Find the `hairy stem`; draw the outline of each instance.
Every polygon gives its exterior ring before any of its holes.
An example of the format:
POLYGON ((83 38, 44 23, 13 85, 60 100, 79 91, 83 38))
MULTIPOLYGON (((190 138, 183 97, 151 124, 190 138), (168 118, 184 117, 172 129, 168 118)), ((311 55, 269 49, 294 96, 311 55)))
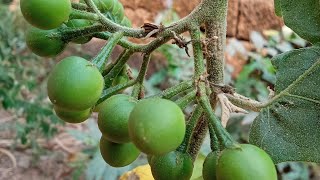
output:
POLYGON ((205 87, 203 86, 201 87, 200 85, 200 95, 198 99, 199 102, 204 110, 205 113, 209 121, 208 123, 212 126, 220 142, 220 149, 229 148, 231 148, 237 146, 237 144, 233 139, 229 133, 223 128, 221 123, 216 116, 212 110, 209 99, 208 98, 205 94, 205 87))
POLYGON ((197 122, 203 111, 201 106, 197 104, 192 114, 188 120, 187 122, 186 129, 186 133, 183 141, 179 147, 177 149, 178 151, 183 152, 187 152, 189 150, 191 142, 190 143, 195 127, 196 129, 197 122))
POLYGON ((194 90, 190 92, 186 95, 179 99, 175 102, 182 110, 186 108, 188 105, 189 104, 194 101, 194 100, 196 96, 196 91, 194 90))
POLYGON ((160 97, 166 99, 170 99, 175 96, 186 90, 191 89, 193 87, 193 83, 190 79, 189 81, 184 81, 180 83, 179 84, 169 88, 165 90, 160 93, 153 96, 150 97, 160 97))
POLYGON ((133 53, 132 51, 127 49, 128 50, 124 50, 124 51, 119 57, 115 65, 104 78, 105 82, 105 87, 108 88, 111 86, 112 82, 116 76, 120 73, 122 69, 125 65, 129 59, 130 57, 133 53))
POLYGON ((125 27, 113 22, 106 17, 99 11, 97 7, 92 0, 85 0, 86 4, 99 16, 99 20, 102 25, 104 26, 105 30, 113 33, 116 32, 121 31, 123 32, 125 36, 129 36, 134 37, 141 38, 145 36, 145 33, 143 29, 136 29, 125 27))
POLYGON ((136 98, 139 98, 140 93, 142 92, 144 88, 143 85, 144 80, 147 72, 149 62, 150 62, 151 55, 149 54, 145 54, 143 58, 143 62, 140 69, 138 76, 136 80, 136 83, 132 92, 132 96, 136 98))
POLYGON ((125 83, 121 84, 120 84, 110 88, 104 90, 100 98, 97 102, 96 105, 100 104, 102 102, 113 95, 114 95, 120 91, 125 89, 129 87, 134 85, 136 82, 135 80, 131 80, 125 83))
POLYGON ((89 12, 81 10, 75 9, 73 9, 69 17, 69 19, 85 19, 90 20, 97 21, 99 20, 99 16, 96 15, 96 14, 89 12))
POLYGON ((209 126, 210 142, 210 146, 212 151, 220 151, 220 149, 219 142, 214 129, 213 125, 209 123, 208 126, 209 126))
POLYGON ((110 56, 112 52, 112 51, 117 44, 120 39, 122 38, 123 34, 122 32, 116 32, 118 33, 114 33, 110 38, 108 42, 101 50, 98 54, 92 61, 97 67, 101 73, 104 70, 105 66, 106 63, 110 56))

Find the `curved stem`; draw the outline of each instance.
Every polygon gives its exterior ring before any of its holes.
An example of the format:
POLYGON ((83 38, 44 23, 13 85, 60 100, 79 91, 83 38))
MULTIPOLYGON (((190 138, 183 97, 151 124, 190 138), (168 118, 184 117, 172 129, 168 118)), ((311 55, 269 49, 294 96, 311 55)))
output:
POLYGON ((105 27, 105 30, 113 33, 116 32, 121 31, 123 32, 125 36, 135 37, 137 38, 141 38, 145 36, 145 33, 143 29, 137 29, 129 28, 124 26, 118 25, 119 24, 113 22, 106 17, 99 11, 97 7, 92 0, 85 0, 85 1, 88 6, 88 7, 92 8, 95 13, 99 16, 99 20, 101 24, 105 27))
POLYGON ((92 63, 96 65, 100 72, 102 72, 104 70, 106 62, 107 62, 114 48, 122 37, 123 37, 123 33, 121 32, 117 32, 112 35, 107 43, 101 50, 98 54, 92 61, 92 63))

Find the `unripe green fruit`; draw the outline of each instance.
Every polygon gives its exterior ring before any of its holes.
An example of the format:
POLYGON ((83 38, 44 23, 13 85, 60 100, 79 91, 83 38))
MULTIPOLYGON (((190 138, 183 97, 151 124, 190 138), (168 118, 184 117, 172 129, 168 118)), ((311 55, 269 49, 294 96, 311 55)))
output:
POLYGON ((49 35, 53 33, 58 33, 57 29, 48 30, 44 30, 36 28, 31 28, 27 30, 26 35, 26 43, 29 49, 34 53, 39 56, 44 57, 52 57, 56 56, 62 52, 65 48, 66 47, 66 43, 60 39, 46 37, 49 35))
POLYGON ((184 115, 180 108, 173 102, 168 100, 157 98, 150 98, 139 101, 132 111, 129 118, 129 134, 132 141, 141 151, 147 154, 156 155, 161 155, 169 152, 174 150, 182 143, 185 133, 185 120, 184 115))
POLYGON ((123 167, 128 165, 132 163, 139 156, 140 152, 132 143, 119 144, 111 142, 102 137, 101 136, 100 143, 100 151, 103 158, 110 166, 117 167, 123 167))
POLYGON ((94 106, 100 97, 104 86, 104 80, 101 74, 95 65, 88 61, 80 57, 71 56, 66 58, 61 61, 54 67, 49 76, 47 85, 48 95, 52 103, 57 106, 64 109, 72 111, 78 111, 85 110, 94 106))
POLYGON ((91 108, 87 109, 88 110, 78 111, 74 111, 66 110, 62 108, 55 106, 54 109, 57 116, 62 120, 69 123, 79 123, 83 122, 89 118, 91 114, 91 108))
POLYGON ((220 180, 277 180, 277 174, 274 163, 266 152, 259 148, 253 145, 247 144, 241 144, 240 147, 242 148, 226 149, 222 151, 218 161, 217 168, 217 179, 220 180))
POLYGON ((128 95, 123 94, 119 94, 111 97, 104 101, 99 112, 98 119, 98 125, 100 130, 105 138, 110 141, 117 143, 123 143, 130 142, 130 140, 128 130, 128 124, 129 116, 132 110, 135 106, 137 102, 138 101, 134 98, 128 95))
POLYGON ((153 177, 157 180, 188 180, 191 178, 193 170, 193 164, 192 159, 188 154, 184 154, 180 152, 173 151, 163 155, 159 156, 153 156, 150 164, 153 177))
POLYGON ((216 168, 218 161, 218 152, 216 151, 209 153, 206 158, 203 165, 202 175, 204 180, 216 180, 216 168))
POLYGON ((70 0, 21 0, 20 3, 20 8, 23 15, 26 20, 32 25, 38 28, 47 30, 56 28, 60 26, 63 22, 67 21, 71 12, 71 4, 70 0))

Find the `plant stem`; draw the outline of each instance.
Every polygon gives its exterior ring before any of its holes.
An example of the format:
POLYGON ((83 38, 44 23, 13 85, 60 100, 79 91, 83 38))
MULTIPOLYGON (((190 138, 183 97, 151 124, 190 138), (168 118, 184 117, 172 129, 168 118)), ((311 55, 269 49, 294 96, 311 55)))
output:
POLYGON ((198 119, 197 119, 195 128, 193 130, 191 138, 189 141, 188 150, 188 155, 189 153, 192 158, 194 162, 199 152, 204 140, 207 133, 208 128, 207 124, 208 124, 206 119, 204 115, 204 113, 202 113, 198 119))
POLYGON ((189 80, 190 81, 184 81, 180 83, 179 84, 169 88, 156 95, 150 97, 150 98, 154 97, 158 97, 166 99, 170 99, 182 92, 186 90, 191 89, 193 86, 193 81, 189 80))
POLYGON ((121 84, 120 84, 110 88, 104 90, 102 94, 100 99, 97 101, 96 105, 100 104, 102 102, 108 98, 122 90, 123 90, 129 87, 134 85, 136 82, 135 80, 131 80, 125 83, 121 84))
MULTIPOLYGON (((199 83, 203 83, 202 81, 202 77, 205 73, 205 68, 202 49, 201 44, 200 36, 201 34, 200 30, 198 26, 194 26, 190 31, 193 48, 194 60, 194 65, 195 69, 194 74, 194 80, 196 83, 197 92, 199 87, 199 83)), ((195 127, 192 134, 189 146, 188 152, 195 161, 196 156, 197 156, 202 144, 207 132, 207 123, 206 119, 202 116, 200 118, 199 116, 195 127)))
POLYGON ((85 1, 89 8, 92 8, 95 13, 99 16, 99 20, 101 24, 105 27, 105 30, 113 33, 116 32, 121 31, 123 32, 125 36, 129 36, 139 38, 141 38, 145 36, 145 33, 143 29, 136 29, 125 27, 113 22, 106 17, 99 11, 97 7, 92 0, 85 0, 85 1))
POLYGON ((54 33, 49 35, 49 37, 56 38, 60 38, 64 41, 68 42, 72 40, 73 39, 77 38, 81 36, 86 36, 91 35, 98 32, 104 31, 104 27, 100 25, 93 25, 91 26, 79 28, 66 28, 59 30, 61 32, 57 33, 54 33))
POLYGON ((206 94, 205 87, 204 85, 200 86, 200 96, 197 97, 199 97, 198 100, 204 110, 205 113, 208 118, 210 125, 212 125, 213 128, 220 142, 220 149, 228 148, 237 147, 237 143, 236 143, 228 132, 223 127, 220 121, 216 116, 212 110, 212 108, 209 99, 206 94))
POLYGON ((139 98, 139 94, 140 94, 144 87, 143 88, 143 83, 145 78, 148 67, 148 65, 150 61, 151 55, 149 54, 145 54, 143 58, 143 60, 138 76, 136 80, 136 83, 132 92, 132 96, 138 99, 139 98))
POLYGON ((228 99, 235 105, 242 108, 251 110, 257 112, 258 112, 264 107, 264 103, 259 102, 254 100, 241 95, 236 93, 232 94, 234 95, 230 94, 225 94, 228 99))
POLYGON ((104 70, 106 62, 107 62, 114 48, 122 37, 123 37, 123 33, 121 32, 116 32, 118 33, 114 33, 109 39, 109 40, 106 45, 102 48, 100 52, 92 61, 92 63, 96 65, 100 72, 102 72, 104 70))
POLYGON ((203 111, 201 106, 199 105, 197 105, 194 110, 192 114, 189 118, 187 122, 186 129, 186 133, 183 142, 181 144, 177 149, 178 151, 183 152, 187 152, 189 150, 190 146, 189 147, 192 134, 197 124, 197 122, 201 115, 203 111))
MULTIPOLYGON (((205 0, 213 11, 208 18, 205 23, 206 27, 206 51, 207 71, 209 74, 208 80, 212 83, 217 84, 223 84, 224 80, 224 58, 226 39, 227 14, 228 4, 228 0, 214 0, 216 1, 205 0)), ((216 95, 212 93, 211 100, 211 105, 215 107, 216 101, 216 95)))
POLYGON ((213 126, 211 126, 213 125, 209 123, 208 126, 209 126, 210 142, 210 146, 212 151, 220 151, 219 142, 218 138, 217 137, 213 126))
POLYGON ((97 21, 99 20, 99 16, 98 16, 95 14, 90 12, 74 9, 73 9, 69 17, 69 19, 85 19, 90 20, 97 21))
POLYGON ((72 8, 78 10, 89 11, 93 10, 89 8, 86 4, 80 3, 76 3, 72 2, 72 8))
POLYGON ((127 50, 124 50, 122 54, 121 54, 117 60, 115 65, 110 71, 104 78, 105 82, 105 88, 109 88, 111 86, 112 82, 116 76, 120 73, 122 69, 129 59, 130 57, 133 53, 131 50, 125 49, 127 50))
POLYGON ((201 78, 199 77, 205 73, 205 67, 204 63, 203 54, 202 50, 200 37, 201 33, 201 32, 198 26, 197 26, 193 28, 192 29, 190 32, 192 42, 194 58, 194 66, 195 70, 194 75, 195 80, 197 80, 201 78))
POLYGON ((194 100, 196 96, 196 91, 194 90, 190 92, 186 95, 179 99, 175 102, 182 110, 186 108, 188 104, 189 104, 194 101, 194 100))

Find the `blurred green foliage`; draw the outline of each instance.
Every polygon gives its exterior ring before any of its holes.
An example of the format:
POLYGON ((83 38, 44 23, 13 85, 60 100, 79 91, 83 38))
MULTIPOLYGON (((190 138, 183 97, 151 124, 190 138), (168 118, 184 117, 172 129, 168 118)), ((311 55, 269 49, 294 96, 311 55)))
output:
POLYGON ((11 128, 15 134, 17 139, 20 139, 22 144, 30 143, 35 146, 37 137, 44 137, 48 138, 52 137, 57 130, 56 126, 60 121, 54 114, 51 106, 47 99, 45 83, 45 79, 51 66, 47 61, 41 60, 36 56, 28 52, 25 41, 23 29, 26 29, 26 24, 22 20, 20 13, 10 11, 7 5, 0 4, 0 15, 1 19, 0 24, 0 103, 3 108, 14 116, 14 123, 10 126, 1 128, 11 128))

